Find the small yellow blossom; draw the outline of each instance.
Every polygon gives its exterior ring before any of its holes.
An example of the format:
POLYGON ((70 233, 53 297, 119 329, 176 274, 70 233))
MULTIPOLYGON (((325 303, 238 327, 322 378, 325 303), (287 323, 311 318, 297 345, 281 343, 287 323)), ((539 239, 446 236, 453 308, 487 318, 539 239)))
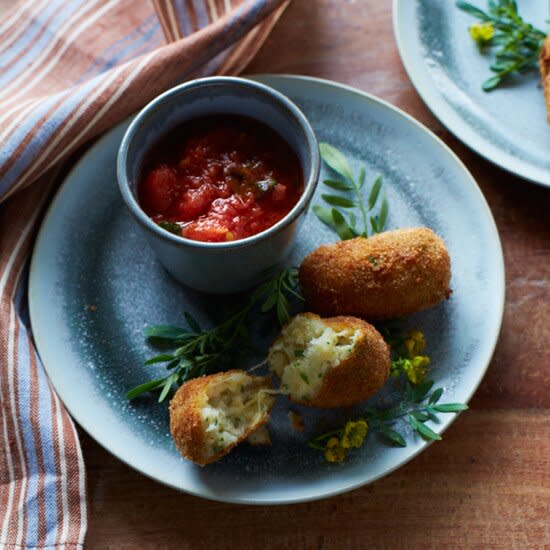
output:
POLYGON ((345 459, 346 453, 345 449, 342 446, 340 440, 336 437, 334 437, 329 439, 326 445, 325 452, 324 456, 327 461, 333 463, 340 463, 345 459))
POLYGON ((424 335, 421 331, 415 330, 409 331, 409 334, 404 343, 407 350, 408 357, 412 359, 417 356, 424 350, 425 346, 425 339, 424 335))
POLYGON ((424 356, 418 355, 409 360, 405 360, 402 367, 408 379, 411 383, 416 385, 422 383, 427 373, 428 367, 430 363, 430 359, 428 356, 424 356))
POLYGON ((344 449, 355 448, 360 448, 364 442, 368 429, 368 425, 366 421, 362 419, 355 421, 348 421, 345 426, 344 434, 341 440, 341 445, 344 449))
POLYGON ((479 45, 484 45, 491 41, 494 36, 494 28, 492 23, 486 22, 488 23, 479 23, 472 25, 469 29, 470 35, 475 42, 479 45))

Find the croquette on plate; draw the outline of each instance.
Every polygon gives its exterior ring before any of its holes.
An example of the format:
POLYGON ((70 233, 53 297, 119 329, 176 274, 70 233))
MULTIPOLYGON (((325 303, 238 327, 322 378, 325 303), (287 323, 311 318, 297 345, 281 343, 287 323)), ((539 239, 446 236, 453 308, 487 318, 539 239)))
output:
MULTIPOLYGON (((226 372, 219 373, 194 379, 183 384, 176 393, 170 403, 170 429, 177 447, 183 456, 201 466, 217 461, 261 427, 269 420, 270 413, 275 401, 272 388, 271 377, 252 376, 241 370, 231 370, 226 372)), ((260 439, 265 443, 265 432, 260 439)))
POLYGON ((271 369, 280 379, 282 392, 287 394, 290 400, 309 406, 325 408, 350 406, 365 400, 377 392, 384 384, 389 376, 390 364, 390 356, 389 347, 376 329, 365 321, 352 317, 336 317, 324 319, 313 313, 304 313, 296 316, 286 325, 269 350, 268 361, 271 369))
POLYGON ((305 258, 300 267, 299 279, 308 309, 325 316, 342 315, 353 315, 369 320, 389 319, 408 315, 432 306, 450 296, 450 257, 442 239, 427 227, 389 231, 375 235, 367 239, 361 237, 321 246, 305 258))

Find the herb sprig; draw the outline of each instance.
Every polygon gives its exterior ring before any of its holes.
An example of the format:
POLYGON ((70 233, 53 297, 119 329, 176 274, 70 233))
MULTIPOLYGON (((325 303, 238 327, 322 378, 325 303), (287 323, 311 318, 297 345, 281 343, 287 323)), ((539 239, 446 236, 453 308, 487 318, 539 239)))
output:
POLYGON ((478 19, 482 24, 475 24, 470 27, 470 35, 478 44, 481 48, 490 47, 498 47, 495 57, 495 62, 489 67, 494 74, 482 84, 482 89, 487 92, 496 88, 510 75, 514 73, 524 73, 537 67, 538 59, 546 34, 525 21, 519 14, 516 0, 488 0, 488 11, 484 11, 468 2, 460 0, 455 5, 460 9, 478 19))
POLYGON ((146 366, 165 362, 165 368, 169 371, 167 375, 136 386, 127 393, 127 399, 131 400, 146 392, 160 391, 158 402, 164 401, 174 386, 178 386, 193 378, 228 368, 238 352, 246 348, 249 340, 249 332, 246 324, 250 311, 258 304, 263 313, 275 311, 280 324, 286 323, 290 316, 290 295, 302 300, 298 290, 298 269, 293 267, 286 269, 256 289, 251 295, 243 307, 219 324, 210 329, 203 329, 195 318, 188 312, 184 313, 187 326, 156 325, 145 328, 143 335, 153 343, 163 347, 164 352, 145 361, 146 366))
MULTIPOLYGON (((342 441, 346 433, 346 428, 351 424, 356 425, 361 419, 365 422, 370 430, 378 432, 385 443, 391 446, 406 447, 407 442, 401 433, 395 429, 396 421, 403 419, 412 429, 419 436, 428 441, 441 440, 441 436, 425 423, 430 420, 438 424, 440 413, 455 413, 469 409, 467 405, 460 403, 450 403, 440 404, 439 401, 443 394, 443 388, 437 388, 432 391, 434 381, 427 381, 415 387, 410 382, 406 382, 406 398, 396 406, 388 409, 369 408, 360 419, 349 421, 344 427, 324 433, 309 442, 309 446, 314 449, 326 452, 330 439, 337 438, 342 441)), ((355 441, 355 445, 343 445, 344 449, 352 447, 360 447, 363 441, 355 441)))
POLYGON ((385 195, 381 193, 382 183, 381 176, 376 177, 365 203, 362 192, 366 176, 366 169, 363 165, 355 178, 348 160, 342 152, 328 143, 320 143, 320 151, 323 161, 341 178, 337 179, 327 179, 323 181, 324 185, 340 194, 325 193, 321 197, 329 207, 315 205, 312 210, 321 221, 335 230, 341 239, 345 240, 360 236, 365 237, 383 231, 386 224, 389 206, 385 195), (378 204, 381 197, 378 214, 372 213, 378 204))

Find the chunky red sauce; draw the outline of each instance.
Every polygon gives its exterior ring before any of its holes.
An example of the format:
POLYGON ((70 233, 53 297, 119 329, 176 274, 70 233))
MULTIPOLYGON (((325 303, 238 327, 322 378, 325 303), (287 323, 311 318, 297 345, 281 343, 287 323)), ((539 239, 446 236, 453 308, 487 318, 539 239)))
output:
POLYGON ((256 234, 270 227, 286 215, 297 202, 303 190, 303 176, 297 156, 279 135, 263 124, 246 117, 220 115, 193 120, 165 136, 155 147, 147 160, 139 190, 139 198, 142 208, 153 220, 166 229, 190 239, 213 242, 222 242, 240 239, 256 234))

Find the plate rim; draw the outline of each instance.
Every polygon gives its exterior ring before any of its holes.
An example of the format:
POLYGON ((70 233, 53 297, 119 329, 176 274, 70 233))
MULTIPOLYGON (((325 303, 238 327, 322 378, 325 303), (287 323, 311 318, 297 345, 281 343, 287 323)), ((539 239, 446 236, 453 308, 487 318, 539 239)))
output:
MULTIPOLYGON (((38 232, 30 260, 28 293, 29 299, 29 312, 33 337, 37 352, 50 382, 74 421, 95 441, 108 452, 136 471, 155 481, 184 493, 214 501, 237 504, 258 505, 279 505, 309 502, 342 494, 374 482, 388 475, 409 462, 433 443, 424 441, 406 457, 381 473, 342 485, 336 489, 313 492, 305 497, 283 498, 264 498, 217 495, 196 490, 183 488, 179 485, 133 464, 125 457, 111 449, 108 438, 101 438, 102 429, 87 419, 82 419, 80 414, 71 407, 67 406, 64 398, 65 392, 58 389, 60 376, 50 373, 40 351, 45 349, 44 341, 48 339, 47 335, 39 330, 33 320, 37 318, 36 304, 33 298, 38 279, 37 252, 46 236, 45 229, 49 220, 54 214, 57 203, 61 200, 69 182, 79 171, 82 165, 102 147, 105 140, 127 122, 132 117, 128 117, 103 134, 79 159, 65 175, 45 213, 38 232)), ((485 356, 479 362, 481 366, 464 402, 468 403, 479 386, 488 368, 499 338, 503 319, 505 300, 505 268, 502 246, 494 218, 484 196, 472 175, 457 155, 437 136, 425 126, 410 115, 389 102, 354 87, 325 79, 301 75, 264 73, 244 76, 246 78, 257 79, 263 82, 275 79, 282 80, 301 81, 352 93, 386 108, 415 126, 419 131, 427 133, 456 163, 472 186, 471 190, 487 214, 485 218, 495 243, 495 251, 498 257, 498 265, 494 265, 497 277, 495 281, 495 296, 498 292, 498 310, 495 315, 498 321, 492 329, 491 344, 487 346, 485 356)), ((443 422, 433 428, 440 435, 455 421, 459 414, 446 417, 443 422)))
MULTIPOLYGON (((464 122, 452 107, 447 104, 438 92, 438 88, 432 85, 433 79, 424 79, 417 73, 416 64, 424 65, 423 56, 414 48, 406 48, 406 31, 403 32, 401 11, 406 2, 410 5, 412 0, 393 0, 392 7, 392 22, 393 32, 400 58, 407 75, 416 91, 433 116, 468 148, 491 163, 509 173, 542 187, 550 187, 550 170, 545 175, 545 170, 537 167, 527 161, 520 160, 492 143, 488 139, 477 136, 470 125, 464 122)), ((415 44, 415 41, 408 41, 407 44, 415 44)))

